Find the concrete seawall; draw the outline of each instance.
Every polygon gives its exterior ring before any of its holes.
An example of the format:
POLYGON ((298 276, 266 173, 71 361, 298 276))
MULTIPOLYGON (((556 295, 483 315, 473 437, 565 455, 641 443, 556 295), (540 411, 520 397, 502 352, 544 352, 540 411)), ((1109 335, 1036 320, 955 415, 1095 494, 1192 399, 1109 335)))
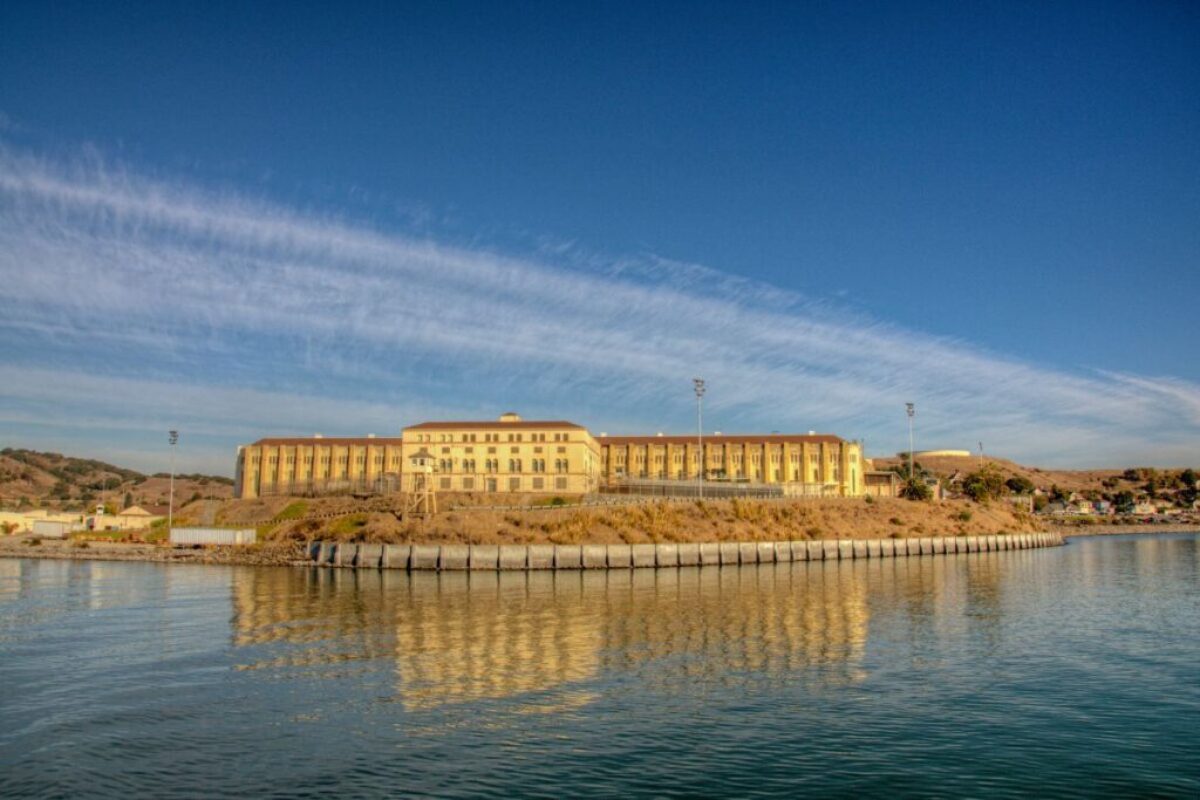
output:
POLYGON ((463 570, 529 570, 666 568, 686 566, 715 566, 783 562, 896 558, 977 553, 1061 546, 1065 542, 1059 533, 1026 533, 995 535, 898 539, 749 542, 582 545, 410 545, 309 542, 306 555, 316 565, 337 567, 456 571, 463 570))

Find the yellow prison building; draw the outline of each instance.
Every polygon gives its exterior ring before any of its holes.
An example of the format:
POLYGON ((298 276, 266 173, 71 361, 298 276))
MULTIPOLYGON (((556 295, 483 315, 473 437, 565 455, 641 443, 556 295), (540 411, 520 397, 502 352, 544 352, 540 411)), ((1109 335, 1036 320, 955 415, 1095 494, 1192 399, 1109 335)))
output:
MULTIPOLYGON (((409 462, 422 449, 433 457, 435 486, 439 491, 582 494, 596 491, 602 486, 642 480, 672 481, 696 479, 700 452, 694 436, 594 436, 584 427, 568 421, 529 421, 510 411, 495 421, 426 422, 404 428, 399 438, 325 438, 266 438, 238 448, 235 482, 236 497, 251 498, 267 495, 304 495, 347 492, 390 492, 411 490, 414 477, 409 462)), ((717 435, 703 437, 705 481, 781 485, 785 494, 855 496, 863 494, 863 460, 860 444, 829 435, 717 435)))
MULTIPOLYGON (((727 435, 717 434, 703 436, 703 465, 705 481, 774 485, 782 486, 785 494, 808 496, 859 496, 864 492, 863 472, 864 468, 861 444, 828 434, 727 435)), ((673 481, 698 479, 701 461, 700 445, 696 436, 659 436, 602 436, 598 438, 603 456, 604 479, 611 484, 621 481, 673 481)))

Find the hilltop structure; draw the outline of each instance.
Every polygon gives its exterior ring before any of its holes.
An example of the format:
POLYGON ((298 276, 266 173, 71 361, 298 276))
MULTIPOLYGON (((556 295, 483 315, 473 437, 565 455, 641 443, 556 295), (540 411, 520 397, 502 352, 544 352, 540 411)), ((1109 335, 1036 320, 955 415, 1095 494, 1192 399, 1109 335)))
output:
POLYGON ((238 448, 234 496, 248 498, 269 495, 307 495, 346 492, 383 493, 411 490, 412 475, 406 464, 422 447, 435 458, 434 474, 438 491, 522 493, 584 494, 650 480, 666 485, 698 481, 702 463, 705 484, 771 487, 783 494, 823 496, 858 496, 864 493, 864 463, 861 444, 828 434, 704 435, 702 452, 695 436, 593 436, 585 427, 565 420, 524 420, 512 411, 493 421, 433 421, 404 428, 399 438, 322 438, 266 438, 238 448))

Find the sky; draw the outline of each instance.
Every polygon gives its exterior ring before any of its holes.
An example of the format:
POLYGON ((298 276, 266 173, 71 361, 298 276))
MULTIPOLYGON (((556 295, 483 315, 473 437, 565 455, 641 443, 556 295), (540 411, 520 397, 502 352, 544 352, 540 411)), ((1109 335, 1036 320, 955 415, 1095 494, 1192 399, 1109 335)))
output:
POLYGON ((691 378, 704 376, 707 432, 833 431, 880 456, 908 448, 905 402, 916 403, 916 447, 971 449, 1050 467, 1200 466, 1200 7, 1193 3, 475 3, 8 3, 0 5, 0 445, 56 450, 150 471, 167 469, 166 429, 180 429, 179 468, 231 475, 236 446, 269 435, 389 435, 424 419, 487 418, 515 409, 528 418, 566 418, 608 433, 691 432, 697 423, 691 378))

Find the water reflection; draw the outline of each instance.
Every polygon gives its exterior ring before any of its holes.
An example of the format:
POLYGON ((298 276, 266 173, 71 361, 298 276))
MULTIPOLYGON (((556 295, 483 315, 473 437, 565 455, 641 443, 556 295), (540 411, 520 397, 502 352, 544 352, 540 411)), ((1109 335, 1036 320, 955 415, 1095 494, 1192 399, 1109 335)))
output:
POLYGON ((837 667, 822 680, 857 681, 868 635, 867 570, 849 563, 810 567, 788 564, 730 569, 552 573, 414 574, 334 570, 238 569, 233 578, 233 642, 254 651, 243 669, 315 666, 381 658, 393 659, 398 699, 411 708, 564 689, 579 703, 578 685, 611 670, 668 689, 696 681, 779 680, 806 666, 837 667))

